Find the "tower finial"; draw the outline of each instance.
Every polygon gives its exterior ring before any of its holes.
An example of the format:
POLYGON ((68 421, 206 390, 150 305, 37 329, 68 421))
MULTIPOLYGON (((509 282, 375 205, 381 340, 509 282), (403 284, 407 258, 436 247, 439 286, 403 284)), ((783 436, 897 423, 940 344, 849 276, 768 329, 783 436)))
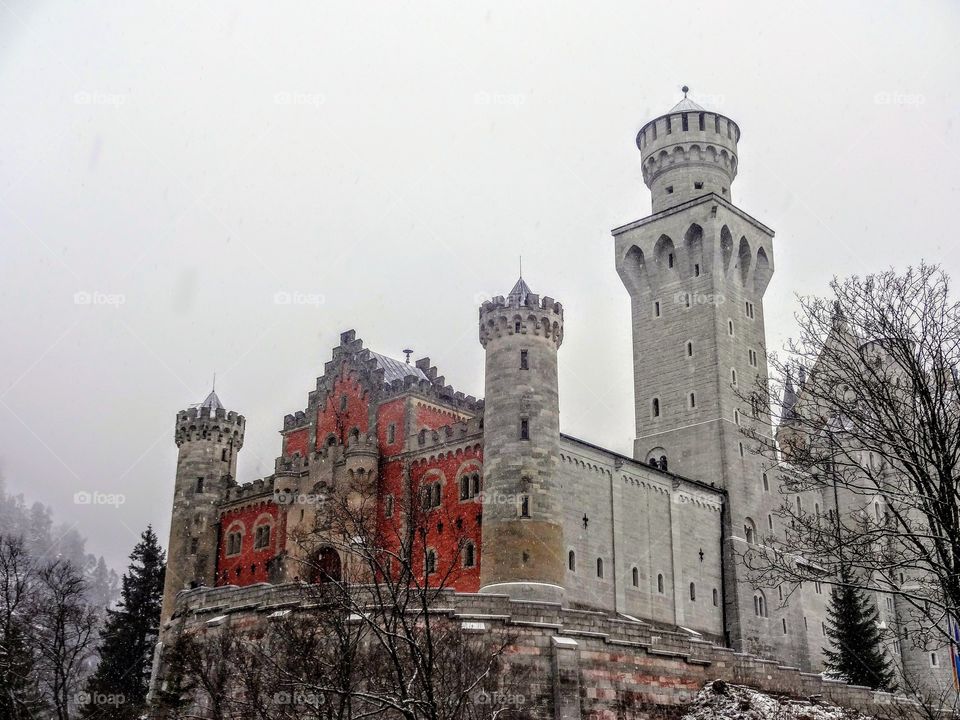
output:
POLYGON ((519 276, 522 280, 522 255, 520 255, 519 258, 519 276))
POLYGON ((683 85, 681 89, 684 94, 684 98, 686 98, 689 91, 689 87, 687 85, 683 85))
POLYGON ((215 392, 216 378, 216 373, 214 370, 213 374, 212 385, 212 391, 215 392))

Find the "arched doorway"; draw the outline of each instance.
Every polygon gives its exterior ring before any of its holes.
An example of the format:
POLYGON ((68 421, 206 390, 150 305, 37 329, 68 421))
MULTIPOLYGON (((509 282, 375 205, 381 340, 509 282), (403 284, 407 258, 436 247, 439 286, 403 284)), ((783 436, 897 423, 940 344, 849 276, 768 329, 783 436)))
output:
POLYGON ((342 569, 340 557, 336 550, 330 547, 322 547, 314 554, 311 566, 311 582, 318 584, 330 582, 340 582, 342 578, 342 569))

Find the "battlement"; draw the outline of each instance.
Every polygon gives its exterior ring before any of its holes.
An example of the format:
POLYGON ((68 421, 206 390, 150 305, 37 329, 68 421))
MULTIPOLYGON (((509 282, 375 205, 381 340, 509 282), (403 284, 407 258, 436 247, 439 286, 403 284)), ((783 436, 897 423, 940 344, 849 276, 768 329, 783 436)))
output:
POLYGON ((731 200, 730 187, 737 174, 738 160, 737 146, 741 131, 735 122, 723 115, 705 110, 686 99, 673 110, 652 120, 643 126, 637 136, 637 145, 641 152, 643 179, 653 196, 653 211, 657 212, 696 197, 713 192, 727 200, 731 200))
POLYGON ((297 429, 310 426, 310 418, 304 411, 296 411, 295 413, 285 415, 283 422, 283 431, 297 429))
POLYGON ((483 431, 483 416, 475 417, 450 425, 444 425, 434 430, 421 430, 412 443, 411 449, 415 451, 424 451, 443 446, 449 443, 456 442, 470 438, 479 437, 483 431))
POLYGON ((193 407, 177 413, 175 432, 175 441, 178 447, 187 441, 210 440, 222 442, 232 438, 236 449, 242 447, 245 429, 245 417, 233 411, 227 411, 222 408, 213 409, 209 407, 193 407))
POLYGON ((251 482, 231 487, 225 490, 223 498, 223 503, 228 503, 255 498, 267 495, 273 496, 274 492, 276 479, 273 475, 269 477, 258 479, 251 482))
POLYGON ((344 452, 344 457, 350 457, 356 455, 377 455, 379 451, 378 441, 375 433, 370 433, 349 437, 344 452))
POLYGON ((552 339, 559 348, 563 338, 563 307, 561 303, 548 296, 541 297, 533 292, 524 296, 512 295, 507 297, 497 296, 483 303, 479 309, 480 341, 484 348, 492 338, 519 334, 530 334, 552 339))

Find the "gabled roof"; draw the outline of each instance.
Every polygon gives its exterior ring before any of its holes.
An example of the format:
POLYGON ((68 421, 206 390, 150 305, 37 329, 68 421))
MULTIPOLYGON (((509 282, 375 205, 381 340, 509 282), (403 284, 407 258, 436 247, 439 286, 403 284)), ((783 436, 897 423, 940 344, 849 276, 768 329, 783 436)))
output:
POLYGON ((429 379, 424 372, 415 366, 393 358, 371 351, 370 356, 376 360, 378 366, 384 370, 384 382, 389 383, 395 380, 401 380, 406 377, 412 376, 425 380, 429 379))

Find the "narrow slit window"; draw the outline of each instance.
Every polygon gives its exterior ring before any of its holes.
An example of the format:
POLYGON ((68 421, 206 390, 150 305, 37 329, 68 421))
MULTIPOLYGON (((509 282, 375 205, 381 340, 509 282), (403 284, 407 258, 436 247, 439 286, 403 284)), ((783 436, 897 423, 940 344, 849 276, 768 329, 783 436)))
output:
POLYGON ((529 440, 529 420, 524 418, 520 422, 520 440, 529 440))

